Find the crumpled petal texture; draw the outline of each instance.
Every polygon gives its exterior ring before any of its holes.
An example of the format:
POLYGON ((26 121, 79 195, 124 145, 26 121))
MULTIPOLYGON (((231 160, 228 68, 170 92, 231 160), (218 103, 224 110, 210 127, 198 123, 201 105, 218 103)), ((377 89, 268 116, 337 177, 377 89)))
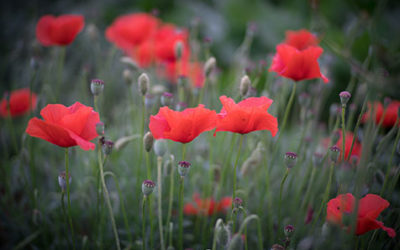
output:
POLYGON ((172 110, 167 107, 162 107, 156 115, 150 117, 150 122, 149 127, 155 139, 169 139, 177 142, 186 143, 190 142, 203 132, 211 130, 215 128, 217 116, 215 111, 204 108, 204 105, 200 104, 198 107, 185 109, 184 111, 180 112, 172 110))
POLYGON ((11 92, 8 102, 5 97, 1 100, 0 105, 0 116, 2 117, 6 117, 10 115, 12 116, 10 117, 16 117, 24 115, 30 111, 30 110, 34 110, 36 107, 37 100, 37 96, 35 93, 31 93, 29 89, 25 88, 26 89, 21 89, 11 92), (30 102, 31 99, 31 104, 30 102))
POLYGON ((303 50, 299 50, 292 46, 285 44, 279 44, 276 48, 277 52, 273 58, 273 61, 269 71, 274 71, 279 75, 284 77, 289 78, 295 81, 308 80, 318 78, 322 78, 325 83, 330 82, 320 71, 319 65, 317 60, 323 52, 323 49, 317 46, 312 46, 307 48, 303 50))
POLYGON ((36 36, 39 42, 44 46, 64 46, 69 45, 82 30, 84 26, 84 17, 80 15, 62 15, 57 17, 50 15, 45 15, 39 19, 36 28, 36 36))
POLYGON ((254 97, 248 98, 236 104, 234 100, 225 96, 221 96, 220 99, 223 107, 218 115, 218 119, 216 131, 227 131, 235 133, 246 134, 254 131, 263 130, 269 130, 274 137, 278 131, 278 125, 277 118, 268 113, 268 109, 273 102, 274 101, 264 96, 260 97, 254 97))
POLYGON ((43 108, 40 113, 44 120, 41 120, 37 118, 33 118, 30 120, 25 132, 34 137, 40 138, 61 147, 66 147, 79 146, 84 150, 92 150, 95 148, 95 144, 89 141, 98 136, 96 129, 96 123, 100 122, 99 114, 93 110, 93 108, 84 105, 78 102, 69 107, 59 104, 50 104, 43 108))
POLYGON ((284 43, 294 47, 299 50, 303 50, 311 46, 316 46, 320 43, 319 42, 318 38, 313 34, 307 30, 303 29, 296 31, 286 31, 286 39, 284 43))
MULTIPOLYGON (((386 228, 382 222, 377 220, 377 218, 383 210, 389 207, 389 202, 377 195, 373 194, 368 194, 360 200, 359 203, 357 218, 357 222, 356 235, 361 235, 372 230, 380 228, 387 232, 388 236, 392 238, 396 236, 396 232, 391 228, 387 227, 386 228)), ((349 193, 340 195, 335 198, 330 200, 327 205, 327 213, 326 220, 333 223, 338 225, 343 226, 342 221, 343 212, 349 214, 354 210, 355 204, 355 199, 353 195, 349 193)))

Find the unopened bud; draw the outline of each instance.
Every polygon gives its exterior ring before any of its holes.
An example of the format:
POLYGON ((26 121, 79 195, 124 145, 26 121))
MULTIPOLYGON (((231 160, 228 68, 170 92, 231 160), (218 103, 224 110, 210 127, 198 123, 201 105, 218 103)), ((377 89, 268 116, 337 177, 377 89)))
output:
POLYGON ((154 138, 151 132, 147 132, 144 136, 143 139, 144 147, 147 152, 150 152, 153 146, 154 142, 154 138))
POLYGON ((184 102, 179 102, 178 104, 177 102, 176 109, 177 111, 181 111, 187 108, 187 104, 184 102))
POLYGON ((175 56, 177 60, 180 60, 182 58, 184 47, 184 45, 182 41, 177 41, 175 44, 175 48, 174 46, 175 52, 175 56))
POLYGON ((99 79, 93 79, 91 82, 91 86, 90 86, 92 94, 95 96, 96 96, 100 95, 103 91, 104 87, 104 81, 103 81, 99 79))
POLYGON ((242 236, 238 234, 235 234, 231 240, 228 247, 228 250, 242 250, 243 248, 244 243, 243 240, 242 236))
POLYGON ((178 164, 178 171, 181 177, 185 177, 188 173, 190 169, 191 163, 190 163, 186 161, 180 161, 178 164))
POLYGON ((227 245, 230 239, 230 233, 229 228, 222 223, 220 223, 216 228, 216 239, 218 244, 224 247, 227 245))
POLYGON ((248 91, 250 86, 251 86, 251 82, 248 76, 246 75, 244 75, 241 80, 239 88, 240 94, 242 97, 246 95, 248 91))
POLYGON ((107 156, 111 154, 114 144, 115 143, 109 140, 105 140, 102 145, 102 149, 104 154, 105 155, 107 156))
POLYGON ((139 76, 138 81, 138 85, 140 93, 144 96, 145 96, 148 90, 150 85, 150 81, 148 75, 145 73, 143 73, 139 76))
POLYGON ((336 163, 339 157, 340 153, 340 149, 335 145, 335 146, 330 147, 330 157, 332 161, 336 163))
POLYGON ((242 207, 243 201, 241 198, 237 197, 233 200, 233 204, 235 208, 239 208, 241 205, 242 207))
POLYGON ((296 164, 297 158, 297 154, 292 152, 288 152, 286 153, 285 154, 285 161, 286 167, 290 169, 291 168, 295 166, 296 164))
POLYGON ((144 182, 143 180, 142 187, 142 192, 144 196, 146 196, 150 195, 153 191, 154 190, 155 184, 153 181, 149 180, 145 180, 144 182))
POLYGON ((345 106, 348 102, 351 97, 351 96, 350 92, 346 91, 342 91, 339 95, 341 102, 342 106, 345 106))
POLYGON ((168 92, 164 92, 161 97, 161 105, 164 106, 170 106, 172 104, 173 100, 173 94, 168 92))
POLYGON ((133 79, 133 74, 131 70, 127 69, 126 68, 123 72, 123 78, 126 84, 129 85, 132 83, 133 79))
MULTIPOLYGON (((64 171, 60 173, 58 177, 58 181, 59 185, 62 190, 62 192, 65 192, 66 188, 66 174, 64 171)), ((69 184, 71 184, 71 176, 69 173, 69 184)))
POLYGON ((204 66, 204 73, 206 77, 208 77, 212 71, 213 71, 216 66, 216 61, 215 57, 210 57, 206 62, 204 66))
POLYGON ((285 225, 284 232, 286 237, 291 237, 291 236, 293 233, 295 229, 293 225, 287 225, 286 227, 285 225))
POLYGON ((154 141, 154 151, 157 156, 161 157, 166 153, 167 149, 167 145, 166 140, 162 139, 161 139, 154 141))
POLYGON ((96 128, 96 131, 99 136, 105 135, 104 134, 104 124, 103 122, 99 122, 95 124, 96 128))

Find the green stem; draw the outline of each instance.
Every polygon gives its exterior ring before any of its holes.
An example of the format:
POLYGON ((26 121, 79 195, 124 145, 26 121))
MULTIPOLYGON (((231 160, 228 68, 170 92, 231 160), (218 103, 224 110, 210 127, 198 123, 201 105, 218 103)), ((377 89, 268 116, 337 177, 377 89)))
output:
POLYGON ((198 100, 198 105, 202 103, 203 98, 206 86, 207 86, 207 81, 208 83, 207 76, 204 82, 204 86, 200 89, 199 99, 198 100))
MULTIPOLYGON (((65 207, 64 196, 65 192, 66 191, 62 190, 61 195, 61 200, 62 212, 63 218, 67 218, 67 215, 65 207)), ((66 239, 69 245, 70 243, 71 245, 70 240, 67 236, 66 239)), ((69 227, 67 226, 66 226, 67 228, 69 227)), ((70 249, 70 246, 69 247, 70 249)))
POLYGON ((69 152, 68 148, 69 147, 65 148, 65 160, 66 176, 66 180, 67 198, 67 203, 68 219, 71 232, 71 236, 73 244, 73 249, 75 249, 75 242, 74 231, 71 214, 70 192, 69 177, 69 152))
MULTIPOLYGON (((381 196, 383 195, 385 190, 388 183, 389 175, 391 171, 392 163, 395 151, 399 141, 400 137, 400 126, 398 126, 398 129, 394 144, 392 148, 391 154, 387 168, 384 181, 383 186, 381 190, 380 195, 381 196)), ((397 180, 397 178, 395 178, 394 183, 392 186, 396 184, 397 180)))
POLYGON ((158 157, 157 160, 157 180, 158 186, 157 184, 158 192, 158 219, 159 223, 160 241, 161 249, 163 250, 165 249, 164 240, 163 229, 162 210, 162 201, 161 196, 162 198, 162 178, 161 171, 162 161, 162 157, 158 157))
MULTIPOLYGON (((241 135, 239 142, 239 148, 237 153, 234 167, 233 178, 233 187, 232 198, 232 202, 236 197, 236 182, 237 176, 236 178, 237 172, 237 167, 240 154, 241 149, 242 147, 244 135, 241 135)), ((233 208, 233 201, 232 203, 232 210, 233 208)))
POLYGON ((186 160, 185 159, 186 153, 186 144, 182 144, 182 161, 186 160))
POLYGON ((106 186, 104 177, 103 168, 103 163, 101 158, 101 154, 98 154, 98 158, 100 175, 103 192, 106 203, 108 209, 111 222, 113 230, 115 240, 117 249, 120 250, 120 243, 116 225, 114 218, 111 204, 109 195, 108 190, 106 186))
MULTIPOLYGON (((354 129, 354 135, 357 135, 359 127, 360 124, 363 116, 363 114, 365 111, 366 105, 368 98, 368 93, 364 101, 362 106, 361 111, 358 117, 355 128, 354 129)), ((349 160, 351 156, 355 141, 356 137, 357 136, 354 136, 352 142, 349 153, 347 157, 347 160, 349 160)))
POLYGON ((144 195, 143 197, 142 208, 142 229, 143 245, 143 249, 146 250, 146 225, 145 208, 147 196, 144 195))
POLYGON ((316 222, 317 222, 320 215, 322 211, 323 207, 325 207, 327 201, 329 197, 329 194, 332 181, 334 165, 335 165, 333 161, 330 166, 328 181, 324 194, 321 204, 321 205, 314 219, 313 228, 316 222))
POLYGON ((342 119, 342 162, 344 162, 345 158, 345 139, 346 129, 345 116, 346 108, 346 104, 342 104, 342 117, 341 115, 342 119))
POLYGON ((59 48, 59 54, 58 61, 57 68, 58 66, 57 70, 58 78, 57 77, 56 85, 54 89, 57 91, 57 95, 55 99, 55 102, 58 102, 61 91, 63 80, 63 72, 65 57, 66 51, 66 47, 64 46, 59 48))
POLYGON ((184 177, 181 177, 180 181, 179 194, 179 226, 178 224, 179 230, 179 234, 178 232, 179 237, 178 248, 181 250, 183 250, 183 202, 184 184, 184 177))
POLYGON ((241 235, 244 229, 245 230, 247 228, 247 224, 248 224, 250 220, 255 219, 253 220, 257 220, 257 226, 258 242, 258 246, 259 250, 263 250, 263 245, 262 232, 261 227, 260 220, 258 216, 253 214, 247 217, 246 218, 243 222, 239 230, 238 234, 241 235))
POLYGON ((151 179, 151 173, 150 154, 149 152, 146 152, 145 155, 147 175, 147 179, 151 179))
POLYGON ((281 218, 281 208, 282 196, 284 184, 288 176, 289 172, 289 168, 287 168, 284 175, 280 185, 279 199, 278 208, 278 228, 280 228, 281 218))
POLYGON ((287 105, 285 111, 283 120, 282 125, 280 129, 276 144, 278 143, 280 138, 281 138, 281 133, 282 135, 285 129, 289 113, 290 113, 291 107, 293 103, 296 91, 296 87, 297 85, 295 81, 294 83, 290 97, 287 105))
MULTIPOLYGON (((171 157, 171 164, 172 166, 170 174, 170 183, 169 198, 168 209, 167 220, 166 224, 168 228, 170 225, 171 218, 172 214, 172 210, 174 191, 174 173, 175 169, 173 159, 173 157, 171 157)), ((170 232, 169 245, 170 246, 172 246, 172 232, 170 232)))

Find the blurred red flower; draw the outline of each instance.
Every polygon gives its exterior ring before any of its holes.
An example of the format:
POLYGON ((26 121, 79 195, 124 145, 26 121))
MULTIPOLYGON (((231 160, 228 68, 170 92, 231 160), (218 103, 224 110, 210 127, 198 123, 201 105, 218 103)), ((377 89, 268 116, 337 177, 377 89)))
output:
MULTIPOLYGON (((347 159, 349 155, 351 147, 352 142, 354 137, 354 134, 351 132, 347 131, 345 135, 345 159, 347 159)), ((356 138, 355 140, 351 156, 356 156, 359 158, 361 157, 362 147, 362 146, 358 140, 356 138)), ((340 153, 339 160, 342 159, 342 151, 343 153, 342 144, 343 139, 342 135, 342 131, 340 129, 339 131, 340 137, 336 144, 336 146, 340 149, 340 153)))
MULTIPOLYGON (((390 102, 386 109, 384 117, 382 122, 382 126, 387 128, 392 127, 395 125, 396 121, 399 118, 400 101, 394 101, 390 102)), ((368 108, 367 112, 363 116, 362 121, 365 123, 371 116, 373 111, 375 114, 375 123, 378 124, 381 120, 384 112, 384 108, 382 104, 383 103, 377 102, 372 103, 374 104, 368 103, 368 108)))
POLYGON ((201 199, 198 194, 196 192, 193 196, 194 203, 185 203, 183 211, 185 215, 195 215, 212 216, 213 214, 220 213, 224 213, 229 209, 231 208, 232 202, 232 198, 230 197, 223 197, 219 202, 214 200, 213 198, 209 198, 201 199))
POLYGON ((73 42, 78 33, 81 32, 84 26, 84 17, 80 15, 62 15, 57 17, 50 15, 45 15, 39 19, 36 28, 36 36, 39 42, 44 46, 64 46, 68 45, 73 42))
MULTIPOLYGON (((357 218, 356 235, 361 235, 369 231, 380 228, 387 232, 388 236, 392 238, 396 236, 396 232, 391 228, 383 226, 385 225, 380 221, 376 220, 380 213, 390 205, 390 203, 384 199, 377 195, 373 194, 367 194, 366 196, 360 199, 359 204, 357 218)), ((355 199, 353 195, 349 193, 340 195, 335 198, 330 200, 327 205, 327 213, 326 220, 330 222, 338 225, 343 226, 342 219, 344 213, 348 215, 353 212, 355 205, 355 199)))
POLYGON ((132 53, 137 47, 152 37, 156 32, 160 22, 157 18, 151 15, 144 13, 137 13, 133 14, 130 14, 118 17, 106 30, 106 38, 116 46, 121 49, 128 53, 132 53))
POLYGON ((19 90, 12 91, 9 97, 9 99, 3 98, 0 103, 0 116, 2 117, 6 117, 10 115, 13 117, 21 116, 36 108, 37 99, 37 95, 33 92, 31 97, 31 95, 30 90, 26 88, 23 89, 19 89, 19 90), (30 104, 30 98, 32 98, 30 104))
POLYGON ((190 142, 203 132, 211 130, 215 128, 217 116, 215 111, 204 108, 204 105, 200 104, 197 108, 188 108, 180 112, 172 110, 167 107, 162 107, 156 115, 150 117, 150 122, 149 127, 155 139, 169 139, 177 142, 186 143, 190 142))
POLYGON ((297 81, 313 79, 318 78, 322 78, 326 84, 329 80, 325 76, 321 74, 317 59, 319 58, 323 51, 323 49, 317 46, 313 46, 306 48, 308 49, 300 50, 292 46, 285 44, 279 44, 276 48, 277 52, 273 58, 272 64, 268 71, 275 71, 279 75, 297 81))
POLYGON ((96 129, 96 123, 100 122, 99 114, 93 110, 93 108, 84 105, 78 102, 77 102, 69 107, 59 104, 50 104, 43 108, 40 113, 44 120, 41 120, 35 117, 30 120, 26 129, 26 133, 34 137, 40 138, 61 147, 69 147, 78 145, 84 150, 93 150, 96 144, 89 142, 98 136, 96 129))
POLYGON ((159 70, 160 75, 167 78, 172 84, 176 84, 179 76, 183 76, 187 77, 191 84, 195 88, 202 88, 205 82, 205 78, 203 64, 198 62, 189 62, 184 61, 180 62, 176 62, 168 63, 164 65, 165 67, 159 70))
POLYGON ((313 34, 307 30, 303 29, 296 31, 286 31, 286 39, 284 43, 288 45, 292 46, 299 50, 303 50, 311 46, 317 46, 319 42, 318 38, 313 34))
POLYGON ((190 49, 188 41, 189 34, 186 29, 181 29, 171 24, 164 24, 157 32, 155 36, 155 50, 156 60, 159 62, 169 63, 177 61, 176 54, 176 47, 178 42, 181 42, 183 46, 181 61, 185 61, 189 59, 190 55, 190 49))
POLYGON ((244 134, 259 130, 269 130, 274 137, 278 131, 278 125, 277 118, 268 113, 268 109, 273 102, 274 101, 266 97, 251 97, 243 100, 237 104, 235 104, 234 100, 225 96, 220 96, 220 100, 223 106, 218 116, 216 131, 231 131, 229 132, 244 134))

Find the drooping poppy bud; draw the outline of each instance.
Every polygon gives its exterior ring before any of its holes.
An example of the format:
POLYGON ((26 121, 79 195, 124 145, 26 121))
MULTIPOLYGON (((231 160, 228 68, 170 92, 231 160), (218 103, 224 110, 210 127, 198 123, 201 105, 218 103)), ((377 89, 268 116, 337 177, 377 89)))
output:
POLYGON ((144 136, 143 139, 144 147, 147 152, 150 152, 153 146, 154 142, 154 138, 151 132, 147 132, 144 136))

